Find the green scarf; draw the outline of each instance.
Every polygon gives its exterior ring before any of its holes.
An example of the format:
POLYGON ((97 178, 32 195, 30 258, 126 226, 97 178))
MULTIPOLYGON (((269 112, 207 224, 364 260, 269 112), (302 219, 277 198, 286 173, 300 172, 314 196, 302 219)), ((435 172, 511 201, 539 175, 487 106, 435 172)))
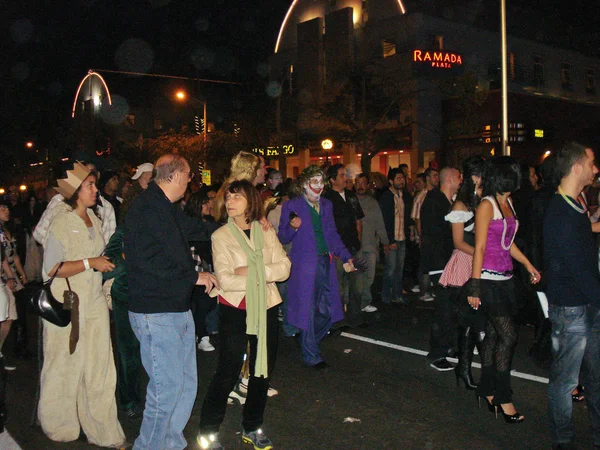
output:
POLYGON ((246 284, 246 334, 257 336, 257 351, 254 376, 258 377, 263 376, 268 378, 267 341, 267 316, 266 287, 266 275, 263 257, 264 238, 259 222, 253 222, 251 226, 251 238, 253 238, 254 250, 249 246, 244 234, 233 222, 233 218, 229 218, 227 226, 247 256, 247 262, 248 272, 246 284))

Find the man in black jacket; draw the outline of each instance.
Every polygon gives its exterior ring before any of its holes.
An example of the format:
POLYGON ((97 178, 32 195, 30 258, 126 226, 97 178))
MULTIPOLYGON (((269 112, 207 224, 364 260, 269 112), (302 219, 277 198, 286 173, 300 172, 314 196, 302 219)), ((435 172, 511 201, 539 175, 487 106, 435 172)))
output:
POLYGON ((412 197, 405 188, 406 180, 401 168, 389 170, 388 177, 389 189, 381 194, 380 205, 386 230, 390 244, 390 251, 386 255, 382 286, 381 299, 383 303, 406 303, 403 294, 403 279, 407 237, 410 237, 410 227, 413 223, 410 216, 412 208, 412 197))
MULTIPOLYGON (((363 211, 355 193, 345 188, 347 178, 345 169, 342 164, 335 164, 327 169, 327 177, 330 187, 324 191, 322 196, 332 202, 335 225, 342 241, 354 258, 361 248, 363 211)), ((346 319, 346 325, 354 327, 364 324, 361 311, 361 294, 362 290, 361 279, 357 272, 345 272, 343 261, 336 259, 337 276, 342 300, 347 306, 346 319)))
POLYGON ((196 272, 190 252, 189 241, 206 241, 209 235, 206 223, 186 215, 176 203, 183 197, 190 179, 190 167, 186 160, 178 155, 169 154, 161 157, 155 164, 156 177, 132 205, 125 220, 124 252, 129 279, 129 316, 133 331, 140 342, 140 349, 143 365, 149 377, 143 422, 134 449, 183 449, 188 445, 183 435, 183 430, 190 416, 197 392, 197 373, 194 323, 190 309, 190 299, 194 285, 204 285, 208 293, 217 283, 216 278, 208 272, 196 272))
POLYGON ((594 448, 600 448, 600 275, 598 269, 598 255, 586 209, 577 199, 584 187, 592 182, 599 169, 595 167, 593 151, 575 143, 568 143, 556 155, 557 174, 561 177, 561 182, 546 211, 543 227, 543 244, 547 283, 546 292, 549 303, 549 316, 552 323, 552 359, 548 388, 549 406, 548 410, 553 449, 572 448, 575 434, 572 418, 572 393, 577 385, 582 362, 586 370, 582 370, 586 402, 592 426, 594 448))
POLYGON ((445 266, 452 254, 454 248, 451 227, 444 217, 451 211, 454 195, 456 194, 461 183, 461 174, 457 169, 446 167, 440 171, 440 189, 433 189, 427 193, 421 209, 421 229, 422 233, 421 250, 421 259, 424 272, 428 273, 436 291, 435 314, 431 329, 429 361, 431 367, 439 371, 448 371, 454 368, 447 360, 446 357, 453 347, 456 329, 456 314, 446 289, 438 288, 437 284, 445 266))

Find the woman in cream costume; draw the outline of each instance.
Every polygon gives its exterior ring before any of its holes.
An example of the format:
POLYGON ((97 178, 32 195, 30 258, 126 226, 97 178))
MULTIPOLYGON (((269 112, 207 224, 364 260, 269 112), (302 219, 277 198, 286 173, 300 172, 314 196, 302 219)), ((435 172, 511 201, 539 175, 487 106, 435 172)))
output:
POLYGON ((125 442, 125 436, 117 418, 116 394, 116 374, 110 337, 109 314, 107 302, 102 292, 102 272, 110 271, 115 267, 108 258, 101 256, 105 247, 100 221, 91 210, 96 201, 96 175, 81 163, 75 163, 73 170, 67 171, 67 178, 58 180, 57 191, 65 197, 64 205, 53 220, 44 247, 44 275, 54 274, 60 263, 64 262, 52 285, 52 293, 57 300, 62 301, 64 291, 68 289, 65 277, 69 279, 71 289, 79 296, 79 335, 77 340, 72 333, 73 323, 63 329, 44 320, 43 333, 44 362, 41 375, 41 391, 38 414, 44 433, 52 440, 64 442, 77 440, 82 428, 90 444, 106 447, 122 447, 125 442), (73 350, 73 340, 77 344, 73 350))

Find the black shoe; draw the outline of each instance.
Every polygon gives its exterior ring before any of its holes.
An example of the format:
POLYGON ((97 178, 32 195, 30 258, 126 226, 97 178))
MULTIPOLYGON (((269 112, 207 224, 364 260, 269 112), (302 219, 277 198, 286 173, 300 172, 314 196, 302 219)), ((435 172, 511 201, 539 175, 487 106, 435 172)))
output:
POLYGON ((324 361, 323 361, 311 366, 311 367, 318 371, 327 372, 329 368, 329 365, 324 361))
POLYGON ((442 359, 437 360, 430 363, 430 367, 434 368, 435 370, 442 371, 450 371, 454 370, 454 366, 449 362, 448 362, 446 358, 442 358, 442 359))
POLYGON ((0 354, 0 361, 2 361, 3 366, 6 371, 13 371, 16 369, 16 365, 14 363, 10 362, 6 356, 1 353, 0 354))
MULTIPOLYGON (((576 450, 577 446, 573 443, 561 443, 559 444, 553 444, 552 446, 552 450, 576 450)), ((594 450, 599 449, 600 449, 600 445, 594 445, 593 448, 594 450)))
POLYGON ((500 404, 493 404, 496 408, 496 419, 498 410, 500 411, 504 419, 507 424, 516 424, 524 422, 525 418, 525 417, 518 412, 514 414, 510 415, 506 414, 500 404))
POLYGON ((488 400, 486 396, 481 396, 477 394, 476 395, 476 396, 478 408, 481 408, 481 400, 483 399, 486 405, 489 412, 496 414, 496 406, 495 406, 488 400))
POLYGON ((328 337, 335 337, 340 336, 343 330, 342 328, 333 328, 329 330, 327 334, 328 337))

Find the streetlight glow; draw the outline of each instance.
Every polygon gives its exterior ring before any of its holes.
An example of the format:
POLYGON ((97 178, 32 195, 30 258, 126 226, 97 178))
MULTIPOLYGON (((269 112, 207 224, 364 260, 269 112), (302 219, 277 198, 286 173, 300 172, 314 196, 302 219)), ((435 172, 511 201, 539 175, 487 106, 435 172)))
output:
POLYGON ((177 91, 175 95, 177 99, 182 100, 184 100, 186 97, 186 93, 184 91, 180 90, 178 91, 177 91))
POLYGON ((25 143, 27 144, 25 144, 27 148, 32 148, 34 144, 32 143, 34 142, 29 141, 27 142, 25 143))
POLYGON ((330 139, 326 139, 321 142, 321 146, 323 149, 324 150, 329 150, 333 148, 333 141, 330 139))
POLYGON ((19 191, 25 191, 27 190, 27 186, 23 184, 24 185, 20 185, 19 189, 21 190, 19 191))

